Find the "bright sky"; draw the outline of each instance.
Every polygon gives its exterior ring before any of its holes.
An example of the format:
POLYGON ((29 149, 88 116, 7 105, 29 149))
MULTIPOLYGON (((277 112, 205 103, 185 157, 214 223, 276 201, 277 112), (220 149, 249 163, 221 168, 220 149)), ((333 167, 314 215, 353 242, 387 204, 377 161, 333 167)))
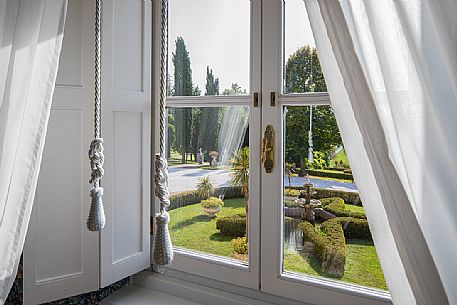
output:
MULTIPOLYGON (((178 36, 183 37, 190 55, 193 81, 204 94, 206 81, 206 66, 209 65, 215 76, 219 78, 220 84, 220 92, 229 87, 235 82, 249 92, 249 56, 250 32, 246 29, 250 29, 250 0, 171 0, 169 7, 169 74, 173 75, 172 53, 175 49, 175 41, 178 36)), ((300 47, 306 44, 315 45, 303 0, 285 0, 285 50, 286 58, 300 47)))

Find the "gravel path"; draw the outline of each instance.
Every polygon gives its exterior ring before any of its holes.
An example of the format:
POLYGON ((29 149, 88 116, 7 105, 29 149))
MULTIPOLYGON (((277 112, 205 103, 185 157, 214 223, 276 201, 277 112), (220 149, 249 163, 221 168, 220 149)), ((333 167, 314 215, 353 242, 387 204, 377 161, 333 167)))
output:
MULTIPOLYGON (((173 166, 169 167, 169 189, 170 193, 193 190, 197 189, 198 178, 208 176, 208 175, 212 178, 214 185, 218 187, 223 186, 230 186, 230 174, 229 170, 223 169, 214 170, 202 169, 195 165, 180 165, 178 166, 173 166)), ((315 188, 324 188, 347 191, 357 191, 356 184, 331 180, 327 180, 315 178, 310 178, 310 182, 313 183, 315 188)), ((302 186, 306 182, 306 178, 300 177, 292 177, 291 182, 292 186, 302 186)), ((287 177, 285 177, 284 185, 289 186, 287 177)))

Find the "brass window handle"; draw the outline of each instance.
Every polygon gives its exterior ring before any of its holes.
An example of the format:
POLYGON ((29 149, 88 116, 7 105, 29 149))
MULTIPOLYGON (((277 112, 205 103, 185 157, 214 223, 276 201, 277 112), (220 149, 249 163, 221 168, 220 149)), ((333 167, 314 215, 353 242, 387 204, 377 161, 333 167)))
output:
POLYGON ((261 162, 263 163, 266 173, 272 173, 273 169, 274 161, 274 130, 272 126, 271 125, 267 125, 265 129, 264 136, 264 137, 262 141, 262 147, 261 162))

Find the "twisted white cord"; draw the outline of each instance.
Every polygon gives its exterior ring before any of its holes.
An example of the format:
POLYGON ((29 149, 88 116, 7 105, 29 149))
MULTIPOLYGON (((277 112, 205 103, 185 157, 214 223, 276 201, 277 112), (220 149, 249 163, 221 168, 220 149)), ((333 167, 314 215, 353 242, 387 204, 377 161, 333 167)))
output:
POLYGON ((166 212, 170 204, 168 186, 168 175, 167 160, 159 154, 155 154, 155 175, 154 179, 155 183, 155 195, 159 198, 160 202, 160 214, 166 212))

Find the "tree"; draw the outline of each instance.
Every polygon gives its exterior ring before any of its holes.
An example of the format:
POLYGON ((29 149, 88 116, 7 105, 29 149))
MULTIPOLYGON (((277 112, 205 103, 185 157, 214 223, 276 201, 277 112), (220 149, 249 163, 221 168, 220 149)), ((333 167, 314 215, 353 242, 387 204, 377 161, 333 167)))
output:
POLYGON ((234 186, 240 186, 242 191, 244 195, 245 202, 246 222, 246 238, 248 241, 248 218, 249 186, 249 147, 241 147, 235 154, 232 160, 231 159, 232 164, 231 183, 234 186))
MULTIPOLYGON (((295 52, 290 56, 286 64, 285 83, 285 93, 322 92, 327 91, 325 81, 316 49, 306 45, 295 52)), ((306 106, 288 107, 286 114, 286 161, 298 164, 303 175, 308 148, 308 138, 310 109, 306 106)), ((341 140, 339 130, 334 116, 333 109, 329 106, 313 107, 313 147, 315 151, 320 151, 327 155, 335 146, 341 145, 341 140)))
MULTIPOLYGON (((217 145, 219 125, 219 112, 220 108, 216 107, 206 107, 202 108, 201 115, 201 126, 198 141, 198 147, 197 149, 201 147, 206 153, 213 150, 217 150, 217 145)), ((213 70, 207 65, 206 86, 205 95, 219 95, 219 79, 214 77, 213 70)))
POLYGON ((229 88, 224 89, 224 90, 222 93, 222 95, 243 95, 247 94, 247 93, 246 89, 242 89, 237 83, 232 83, 231 87, 229 88))
MULTIPOLYGON (((175 96, 192 96, 199 92, 198 87, 194 87, 192 80, 192 72, 190 58, 183 38, 179 36, 175 42, 176 47, 175 51, 172 55, 172 60, 174 67, 174 81, 173 88, 175 96)), ((176 144, 176 149, 182 154, 182 163, 186 163, 186 155, 189 149, 191 142, 192 112, 192 108, 175 108, 175 122, 176 144)))

